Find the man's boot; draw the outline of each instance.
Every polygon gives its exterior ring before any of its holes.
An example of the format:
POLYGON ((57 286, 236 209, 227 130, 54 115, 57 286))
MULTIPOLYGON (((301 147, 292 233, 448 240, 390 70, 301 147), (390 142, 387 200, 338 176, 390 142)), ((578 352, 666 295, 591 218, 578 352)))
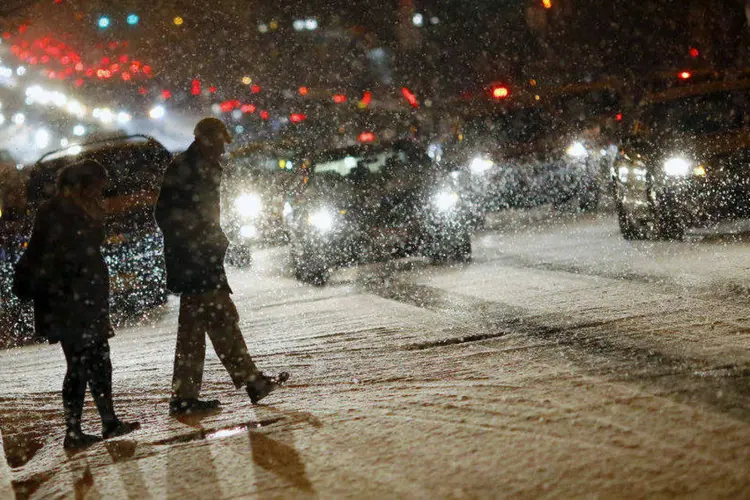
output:
POLYGON ((220 401, 216 400, 200 400, 196 398, 172 398, 169 403, 170 411, 170 415, 175 416, 190 415, 200 413, 208 413, 218 411, 221 405, 220 401))
POLYGON ((288 372, 282 372, 276 377, 270 377, 260 373, 252 380, 247 383, 246 390, 250 399, 253 404, 257 404, 262 399, 272 392, 280 387, 288 380, 290 376, 288 372))

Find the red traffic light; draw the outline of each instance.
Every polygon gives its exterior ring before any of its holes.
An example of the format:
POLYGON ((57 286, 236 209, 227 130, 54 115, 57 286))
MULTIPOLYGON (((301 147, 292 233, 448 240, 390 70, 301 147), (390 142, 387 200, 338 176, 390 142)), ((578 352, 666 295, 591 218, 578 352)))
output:
POLYGON ((692 58, 696 58, 700 55, 700 51, 697 48, 693 47, 691 49, 690 47, 689 53, 692 58))
POLYGON ((492 96, 496 99, 503 99, 508 97, 510 93, 508 87, 504 86, 496 86, 492 88, 492 96))

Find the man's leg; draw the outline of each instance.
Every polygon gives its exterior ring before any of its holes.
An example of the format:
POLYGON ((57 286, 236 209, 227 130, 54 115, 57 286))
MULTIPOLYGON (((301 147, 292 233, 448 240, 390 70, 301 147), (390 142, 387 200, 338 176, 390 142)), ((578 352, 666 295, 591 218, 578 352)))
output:
POLYGON ((215 351, 225 367, 237 388, 244 386, 249 382, 254 381, 259 377, 260 373, 249 354, 246 344, 239 325, 239 315, 229 293, 224 291, 213 292, 208 312, 209 311, 207 330, 215 351))
POLYGON ((206 324, 204 318, 207 313, 205 295, 182 295, 180 302, 179 320, 174 365, 174 370, 172 386, 172 398, 186 400, 195 399, 199 397, 201 387, 205 355, 205 340, 206 324))

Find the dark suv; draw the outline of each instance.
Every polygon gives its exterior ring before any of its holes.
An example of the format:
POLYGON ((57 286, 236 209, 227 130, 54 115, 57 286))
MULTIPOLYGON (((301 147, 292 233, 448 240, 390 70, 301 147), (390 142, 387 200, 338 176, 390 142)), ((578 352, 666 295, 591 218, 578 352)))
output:
POLYGON ((4 303, 2 325, 6 331, 13 330, 16 337, 28 334, 31 327, 31 315, 29 307, 19 304, 10 292, 13 264, 22 253, 31 231, 36 210, 41 203, 54 195, 56 177, 59 169, 83 159, 94 159, 106 167, 111 178, 105 194, 105 204, 108 212, 107 237, 103 250, 110 271, 112 312, 116 315, 129 314, 166 302, 165 273, 161 236, 153 217, 153 208, 158 197, 161 180, 171 155, 158 141, 146 136, 125 136, 78 145, 43 156, 28 172, 26 211, 14 220, 5 220, 0 233, 0 294, 4 303))

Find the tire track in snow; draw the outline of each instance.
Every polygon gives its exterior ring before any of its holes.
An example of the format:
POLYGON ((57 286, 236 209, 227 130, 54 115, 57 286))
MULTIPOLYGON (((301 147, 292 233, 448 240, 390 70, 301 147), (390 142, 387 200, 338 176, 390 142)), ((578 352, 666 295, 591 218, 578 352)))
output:
POLYGON ((591 370, 584 357, 593 355, 606 358, 620 365, 630 367, 626 373, 608 374, 612 378, 623 382, 656 387, 667 392, 666 396, 681 402, 689 402, 696 399, 705 405, 746 422, 750 422, 750 364, 716 366, 698 358, 670 356, 647 347, 627 345, 604 339, 608 334, 606 329, 613 321, 595 321, 565 326, 553 326, 545 322, 546 315, 535 314, 532 310, 447 291, 436 287, 410 282, 403 278, 392 276, 386 282, 378 284, 373 281, 360 285, 362 289, 377 296, 466 320, 467 326, 487 333, 466 336, 462 338, 448 337, 431 342, 412 344, 402 348, 409 350, 420 350, 483 341, 501 337, 512 332, 547 341, 579 351, 587 356, 574 357, 573 361, 586 372, 591 370))

